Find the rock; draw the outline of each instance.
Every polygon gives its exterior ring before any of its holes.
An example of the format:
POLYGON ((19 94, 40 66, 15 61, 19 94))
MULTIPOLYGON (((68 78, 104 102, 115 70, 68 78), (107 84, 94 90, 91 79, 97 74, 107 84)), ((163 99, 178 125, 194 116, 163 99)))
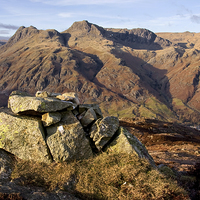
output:
POLYGON ((81 113, 88 110, 88 109, 93 108, 93 109, 95 112, 97 116, 97 118, 103 118, 103 116, 101 110, 102 109, 100 109, 98 104, 82 104, 78 106, 79 110, 79 113, 81 113))
POLYGON ((61 95, 56 96, 56 98, 61 99, 59 100, 71 101, 76 104, 79 105, 80 103, 79 98, 78 100, 78 95, 76 93, 72 92, 67 92, 69 93, 65 93, 61 95))
POLYGON ((50 97, 55 97, 59 95, 61 95, 61 93, 52 93, 45 91, 37 91, 35 95, 37 97, 43 97, 41 98, 50 97))
POLYGON ((119 127, 119 122, 118 118, 113 116, 108 116, 110 117, 106 117, 101 120, 102 119, 99 119, 93 124, 89 133, 90 136, 95 143, 96 146, 98 150, 101 150, 109 141, 118 129, 119 127))
POLYGON ((0 149, 0 182, 10 181, 10 177, 13 169, 14 168, 14 164, 16 160, 15 156, 8 152, 2 149, 0 149))
POLYGON ((84 116, 80 119, 80 121, 83 126, 83 127, 87 127, 87 126, 96 120, 97 120, 97 117, 95 111, 94 112, 93 108, 89 108, 91 109, 88 109, 84 116))
POLYGON ((52 161, 48 152, 48 148, 45 141, 45 135, 41 120, 40 119, 26 116, 14 116, 9 113, 10 112, 3 111, 5 112, 0 112, 0 147, 22 159, 27 160, 34 160, 40 162, 50 163, 52 161))
POLYGON ((61 120, 61 114, 58 112, 53 112, 49 113, 46 113, 42 115, 42 119, 43 125, 46 126, 44 127, 49 126, 58 122, 61 120))
POLYGON ((86 159, 92 156, 93 154, 90 146, 89 141, 86 137, 82 126, 78 120, 72 113, 71 111, 66 111, 61 113, 62 114, 62 118, 60 122, 46 128, 47 133, 47 137, 46 140, 49 147, 54 160, 57 162, 69 161, 73 160, 86 159))
POLYGON ((153 167, 156 167, 155 163, 153 159, 149 154, 147 150, 143 144, 133 135, 126 130, 125 128, 121 127, 120 127, 116 134, 116 135, 115 139, 111 142, 107 148, 108 151, 113 151, 117 153, 133 153, 139 157, 142 158, 146 158, 153 167))
POLYGON ((49 97, 49 95, 47 91, 37 91, 35 95, 36 97, 40 97, 44 98, 49 97))
POLYGON ((69 101, 62 101, 58 99, 54 98, 49 98, 33 97, 16 94, 17 95, 10 95, 9 100, 9 108, 15 113, 22 113, 31 114, 38 113, 51 112, 55 112, 59 110, 62 110, 66 108, 75 108, 76 105, 69 101))

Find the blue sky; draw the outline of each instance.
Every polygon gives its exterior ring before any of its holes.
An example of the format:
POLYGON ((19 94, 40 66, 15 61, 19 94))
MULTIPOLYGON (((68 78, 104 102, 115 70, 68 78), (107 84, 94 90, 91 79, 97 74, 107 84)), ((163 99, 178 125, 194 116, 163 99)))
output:
POLYGON ((28 27, 32 25, 39 29, 55 29, 60 32, 61 32, 67 29, 76 21, 88 20, 90 22, 106 28, 126 28, 130 29, 135 28, 145 28, 155 32, 183 32, 187 31, 194 32, 200 32, 200 0, 1 0, 0 5, 0 38, 12 36, 16 31, 18 27, 23 26, 28 27))

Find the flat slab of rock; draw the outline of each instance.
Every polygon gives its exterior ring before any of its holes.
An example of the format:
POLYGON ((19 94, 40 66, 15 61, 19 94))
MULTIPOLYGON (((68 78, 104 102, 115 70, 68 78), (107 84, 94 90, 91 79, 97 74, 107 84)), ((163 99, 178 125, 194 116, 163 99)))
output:
POLYGON ((34 118, 26 116, 14 116, 9 113, 4 112, 0 112, 0 147, 22 159, 27 160, 34 160, 40 162, 50 163, 51 161, 48 151, 48 148, 45 141, 45 136, 44 131, 41 120, 37 118, 34 118))
POLYGON ((69 101, 62 101, 58 99, 54 98, 49 98, 51 97, 46 98, 36 97, 27 96, 17 95, 13 95, 11 94, 9 98, 8 105, 14 113, 23 113, 30 114, 28 113, 29 111, 31 115, 34 112, 38 113, 53 112, 54 112, 68 108, 72 108, 72 109, 76 107, 76 105, 69 101))
POLYGON ((113 136, 118 129, 119 127, 119 122, 118 118, 113 116, 109 116, 102 119, 98 119, 92 126, 89 133, 90 134, 90 138, 95 142, 95 146, 96 146, 98 150, 101 150, 109 141, 113 136))
POLYGON ((120 127, 116 134, 116 138, 111 142, 107 148, 108 151, 113 151, 117 153, 123 153, 134 154, 140 158, 146 158, 153 167, 156 167, 155 163, 153 159, 149 154, 147 150, 143 144, 132 134, 127 131, 127 129, 120 127))
POLYGON ((49 148, 54 160, 57 162, 70 161, 75 160, 86 159, 92 156, 93 156, 92 150, 90 146, 89 141, 86 137, 82 126, 75 116, 73 114, 71 111, 61 112, 62 118, 60 122, 46 128, 47 134, 47 136, 46 140, 49 148))

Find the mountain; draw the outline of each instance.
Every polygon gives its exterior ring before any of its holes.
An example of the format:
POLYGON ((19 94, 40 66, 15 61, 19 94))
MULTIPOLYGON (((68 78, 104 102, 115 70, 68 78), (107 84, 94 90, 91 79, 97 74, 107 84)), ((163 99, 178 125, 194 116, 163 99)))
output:
POLYGON ((200 61, 200 35, 196 33, 154 33, 146 29, 120 29, 104 28, 86 21, 80 22, 76 22, 68 29, 60 33, 54 29, 44 30, 39 30, 33 26, 29 27, 20 27, 7 43, 0 47, 0 87, 1 105, 5 105, 9 93, 13 90, 20 90, 28 92, 32 94, 39 90, 61 92, 76 91, 82 103, 99 103, 105 114, 111 115, 116 115, 120 117, 142 117, 155 118, 163 120, 182 122, 190 124, 198 124, 200 119, 199 89, 200 61))

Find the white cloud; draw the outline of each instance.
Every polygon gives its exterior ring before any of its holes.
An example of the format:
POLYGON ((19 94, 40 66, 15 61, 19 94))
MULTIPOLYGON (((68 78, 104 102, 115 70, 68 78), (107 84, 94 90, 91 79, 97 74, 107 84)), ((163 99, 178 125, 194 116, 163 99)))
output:
POLYGON ((82 1, 78 0, 29 0, 33 2, 38 2, 51 5, 63 6, 72 5, 94 5, 111 4, 117 4, 132 3, 140 1, 138 0, 122 0, 124 1, 120 0, 80 0, 82 1))
POLYGON ((68 12, 64 13, 60 13, 57 15, 63 18, 68 18, 77 16, 84 17, 92 17, 104 19, 106 18, 107 19, 114 19, 125 20, 129 20, 129 18, 119 16, 111 15, 106 15, 94 13, 90 13, 78 12, 79 13, 75 12, 77 13, 73 12, 75 13, 69 12, 69 13, 68 12))

